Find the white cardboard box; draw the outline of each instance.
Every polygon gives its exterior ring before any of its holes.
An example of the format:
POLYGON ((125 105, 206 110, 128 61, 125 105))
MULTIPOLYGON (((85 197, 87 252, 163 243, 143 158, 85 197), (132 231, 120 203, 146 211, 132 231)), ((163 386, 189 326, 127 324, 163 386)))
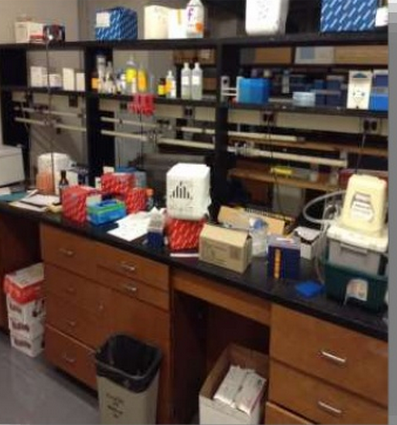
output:
POLYGON ((76 89, 76 79, 75 70, 71 68, 63 68, 62 76, 63 84, 63 90, 68 91, 75 91, 76 89))
POLYGON ((44 24, 30 21, 15 22, 15 43, 29 43, 32 36, 38 36, 43 34, 44 24))
POLYGON ((230 344, 224 351, 207 377, 199 395, 199 416, 200 424, 259 424, 264 410, 263 406, 265 395, 257 404, 250 415, 229 406, 223 403, 212 399, 218 389, 231 365, 235 365, 245 368, 254 369, 261 377, 268 379, 268 374, 269 362, 267 356, 255 351, 234 344, 230 344))
POLYGON ((46 67, 36 66, 31 66, 30 69, 30 81, 31 87, 46 87, 47 85, 47 69, 46 67))
POLYGON ((7 297, 7 307, 8 317, 19 321, 23 323, 30 323, 41 318, 45 315, 45 299, 43 298, 37 299, 25 304, 21 304, 12 299, 8 294, 7 297))
POLYGON ((301 251, 301 257, 308 260, 312 260, 316 255, 318 250, 319 242, 320 231, 308 228, 302 226, 297 228, 294 232, 297 237, 299 237, 301 244, 300 243, 301 251))
POLYGON ((144 7, 144 39, 155 39, 162 40, 168 38, 168 22, 169 8, 162 6, 154 5, 144 7))
POLYGON ((26 338, 12 333, 10 333, 11 346, 18 350, 31 357, 35 357, 43 351, 44 345, 44 334, 40 335, 33 339, 26 338))
POLYGON ((187 30, 186 29, 186 16, 185 9, 169 9, 168 26, 168 39, 185 39, 187 30))
POLYGON ((191 164, 179 163, 170 169, 167 174, 167 212, 170 217, 183 220, 201 220, 208 212, 208 208, 211 202, 210 193, 210 167, 200 164, 191 164))
POLYGON ((85 90, 85 74, 81 72, 77 72, 79 73, 76 73, 76 91, 80 92, 84 92, 85 90))
POLYGON ((351 109, 355 109, 366 110, 369 108, 372 85, 373 74, 372 71, 363 71, 360 70, 356 71, 349 71, 348 99, 347 108, 351 109))
POLYGON ((16 319, 9 317, 8 322, 10 332, 16 336, 29 339, 29 340, 33 340, 44 333, 44 329, 45 319, 46 318, 42 317, 37 320, 33 320, 29 322, 25 323, 16 319))

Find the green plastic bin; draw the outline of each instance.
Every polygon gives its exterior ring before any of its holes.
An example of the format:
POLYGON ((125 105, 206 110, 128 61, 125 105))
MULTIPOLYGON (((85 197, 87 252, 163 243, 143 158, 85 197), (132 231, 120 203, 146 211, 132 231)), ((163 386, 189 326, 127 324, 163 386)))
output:
POLYGON ((361 299, 349 298, 347 302, 351 302, 373 311, 379 311, 385 306, 385 297, 388 285, 388 280, 387 276, 369 274, 350 268, 329 263, 327 260, 324 264, 325 270, 325 288, 327 296, 336 300, 343 302, 345 301, 347 288, 350 283, 356 282, 360 288, 365 289, 361 291, 361 299))

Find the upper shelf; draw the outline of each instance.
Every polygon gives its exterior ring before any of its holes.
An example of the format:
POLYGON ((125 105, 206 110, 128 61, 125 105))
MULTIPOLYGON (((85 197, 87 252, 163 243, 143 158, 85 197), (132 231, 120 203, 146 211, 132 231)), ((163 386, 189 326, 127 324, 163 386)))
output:
MULTIPOLYGON (((61 42, 51 43, 50 46, 51 50, 73 50, 96 49, 141 50, 166 50, 201 49, 208 49, 226 46, 230 46, 238 48, 263 47, 298 46, 302 45, 317 46, 360 45, 375 45, 388 43, 388 33, 385 31, 373 31, 375 32, 313 33, 306 33, 253 37, 247 36, 219 39, 204 38, 200 39, 158 40, 97 41, 82 41, 59 43, 61 42)), ((0 50, 14 49, 29 50, 43 50, 47 47, 43 44, 31 44, 0 44, 0 50)))

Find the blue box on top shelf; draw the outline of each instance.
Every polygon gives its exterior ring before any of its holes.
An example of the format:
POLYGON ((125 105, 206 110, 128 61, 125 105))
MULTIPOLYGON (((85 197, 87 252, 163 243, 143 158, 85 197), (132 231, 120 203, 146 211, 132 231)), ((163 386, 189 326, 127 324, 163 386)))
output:
POLYGON ((137 13, 133 10, 120 7, 109 9, 96 12, 96 24, 95 29, 96 39, 101 41, 110 40, 135 40, 138 36, 138 22, 137 13))
POLYGON ((321 21, 321 32, 333 32, 356 31, 369 31, 375 29, 375 23, 378 4, 378 0, 322 0, 321 21))
POLYGON ((371 93, 370 100, 370 104, 369 109, 373 111, 388 111, 389 97, 387 88, 373 88, 371 93))

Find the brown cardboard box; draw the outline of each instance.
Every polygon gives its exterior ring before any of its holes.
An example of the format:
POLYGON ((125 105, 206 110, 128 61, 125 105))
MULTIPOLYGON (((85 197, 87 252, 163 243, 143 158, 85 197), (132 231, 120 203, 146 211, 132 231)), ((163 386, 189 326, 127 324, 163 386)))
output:
POLYGON ((265 64, 267 65, 272 64, 276 64, 280 65, 285 64, 291 64, 293 59, 293 53, 292 48, 288 47, 284 47, 280 48, 259 48, 255 49, 254 60, 254 64, 265 64))
POLYGON ((235 344, 230 344, 223 352, 207 377, 199 395, 200 415, 200 423, 237 423, 241 424, 246 423, 263 423, 260 416, 264 410, 264 401, 266 398, 266 386, 265 389, 265 395, 261 401, 249 416, 245 414, 213 400, 213 397, 227 373, 231 365, 252 369, 263 378, 268 379, 269 371, 269 361, 267 356, 263 354, 243 347, 235 344))
POLYGON ((339 46, 335 48, 335 64, 360 65, 368 65, 372 67, 375 65, 388 65, 388 46, 339 46))
POLYGON ((241 273, 243 273, 251 262, 252 254, 252 241, 247 231, 243 231, 228 229, 212 225, 205 225, 200 235, 199 254, 200 260, 241 273))

